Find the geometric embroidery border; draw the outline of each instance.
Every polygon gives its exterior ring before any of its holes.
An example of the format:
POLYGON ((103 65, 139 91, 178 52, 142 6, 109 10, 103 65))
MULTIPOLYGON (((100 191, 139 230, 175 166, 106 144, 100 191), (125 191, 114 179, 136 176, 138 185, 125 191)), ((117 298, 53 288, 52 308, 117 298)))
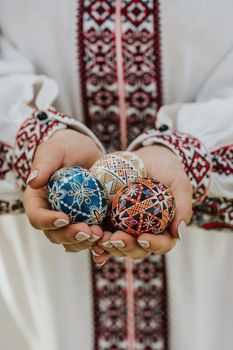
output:
MULTIPOLYGON (((117 81, 116 47, 114 34, 116 9, 114 0, 81 0, 78 4, 77 28, 79 41, 77 45, 78 60, 81 83, 82 101, 86 123, 104 144, 107 150, 119 150, 121 146, 120 125, 120 111, 117 81)), ((162 102, 159 9, 159 1, 133 0, 123 0, 121 14, 123 21, 123 33, 122 42, 124 85, 126 89, 125 100, 127 111, 127 136, 129 142, 146 128, 154 127, 157 111, 162 102), (143 57, 140 48, 144 48, 147 56, 143 57), (143 58, 141 65, 137 66, 137 62, 143 58), (129 29, 126 23, 130 23, 129 29)), ((95 350, 129 350, 129 318, 127 312, 130 297, 127 284, 128 274, 126 260, 111 258, 101 269, 92 264, 92 279, 94 312, 95 350)), ((135 349, 147 350, 150 343, 150 350, 167 349, 167 335, 165 262, 164 257, 152 255, 141 262, 134 263, 133 278, 133 301, 135 349), (150 316, 152 327, 148 333, 148 320, 146 320, 144 310, 150 316), (150 274, 153 269, 160 273, 156 276, 150 274), (147 309, 151 303, 155 303, 156 307, 147 309), (148 275, 150 281, 142 281, 148 275), (146 342, 144 347, 142 340, 146 342)))

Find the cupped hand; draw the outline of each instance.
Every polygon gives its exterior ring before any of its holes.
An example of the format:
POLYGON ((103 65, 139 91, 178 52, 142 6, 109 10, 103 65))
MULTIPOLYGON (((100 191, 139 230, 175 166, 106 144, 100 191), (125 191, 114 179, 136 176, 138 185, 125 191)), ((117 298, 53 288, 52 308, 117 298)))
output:
POLYGON ((59 169, 66 166, 78 165, 84 168, 89 169, 94 162, 102 156, 102 153, 92 139, 85 135, 71 129, 57 131, 50 139, 39 145, 36 151, 30 174, 28 178, 28 185, 24 194, 24 206, 26 214, 32 226, 37 229, 43 230, 46 236, 52 243, 63 244, 66 251, 75 252, 92 247, 103 236, 103 232, 101 228, 97 226, 88 227, 88 225, 83 223, 73 224, 69 225, 69 218, 65 213, 50 210, 47 198, 47 184, 52 174, 59 169))
MULTIPOLYGON (((160 254, 164 254, 170 251, 175 245, 178 238, 181 240, 186 231, 186 226, 192 218, 192 186, 177 156, 170 150, 164 146, 154 145, 155 146, 144 147, 134 152, 142 159, 147 170, 147 176, 158 180, 169 187, 175 199, 176 209, 174 219, 168 228, 162 233, 157 235, 149 234, 143 234, 136 238, 122 231, 118 231, 114 233, 106 232, 98 244, 101 247, 107 252, 114 256, 126 256, 135 259, 140 259, 144 258, 152 253, 160 254)), ((94 261, 101 263, 109 257, 106 253, 98 257, 94 257, 94 261)), ((94 251, 97 249, 95 246, 94 251)))
POLYGON ((143 147, 135 152, 142 160, 147 170, 147 175, 160 181, 170 189, 175 199, 175 215, 173 220, 168 229, 168 231, 173 238, 178 238, 182 239, 182 236, 185 230, 185 226, 190 222, 192 215, 192 198, 193 192, 191 183, 179 159, 171 150, 164 146, 160 145, 156 145, 148 147, 143 147))
POLYGON ((93 247, 92 251, 93 255, 93 260, 100 266, 107 261, 110 255, 117 257, 128 257, 134 260, 142 259, 148 256, 153 253, 162 255, 168 252, 175 246, 177 239, 172 237, 169 231, 165 231, 161 234, 155 235, 151 234, 143 234, 136 238, 129 234, 122 231, 117 231, 113 233, 105 231, 103 237, 99 241, 97 245, 93 247), (103 253, 102 248, 106 251, 103 253), (98 255, 94 254, 97 253, 98 255))

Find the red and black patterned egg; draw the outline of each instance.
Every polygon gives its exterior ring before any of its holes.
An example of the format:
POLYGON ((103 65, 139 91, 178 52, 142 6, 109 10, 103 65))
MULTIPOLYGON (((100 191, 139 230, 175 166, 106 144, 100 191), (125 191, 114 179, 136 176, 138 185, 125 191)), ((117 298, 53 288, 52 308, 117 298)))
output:
POLYGON ((133 235, 138 236, 144 233, 158 234, 164 231, 171 222, 175 214, 175 203, 174 198, 168 187, 161 183, 161 182, 151 178, 138 178, 137 180, 129 183, 117 192, 113 200, 111 208, 111 219, 114 226, 118 229, 133 235))

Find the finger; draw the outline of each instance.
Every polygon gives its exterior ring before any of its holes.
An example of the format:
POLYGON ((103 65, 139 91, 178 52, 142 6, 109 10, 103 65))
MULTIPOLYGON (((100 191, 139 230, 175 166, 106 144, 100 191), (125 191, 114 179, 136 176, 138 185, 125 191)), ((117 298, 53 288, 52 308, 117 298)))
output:
POLYGON ((109 258, 110 254, 109 256, 109 253, 103 253, 102 255, 97 257, 98 256, 93 256, 93 261, 95 262, 96 266, 101 267, 106 263, 109 258))
POLYGON ((102 238, 98 243, 98 245, 104 249, 105 251, 109 252, 112 256, 119 257, 123 256, 125 255, 116 248, 114 246, 111 242, 110 240, 113 234, 112 233, 108 231, 104 231, 104 236, 102 238))
POLYGON ((121 231, 116 231, 111 237, 111 243, 119 250, 125 255, 133 259, 140 259, 144 258, 150 254, 142 248, 137 242, 136 238, 131 235, 121 231))
POLYGON ((37 148, 34 159, 32 164, 31 171, 30 175, 28 177, 27 182, 32 188, 36 189, 40 188, 44 186, 48 183, 49 179, 58 169, 62 167, 64 156, 64 149, 60 143, 55 140, 49 140, 44 143, 40 144, 37 148))
POLYGON ((88 241, 91 238, 92 234, 90 227, 87 224, 83 223, 77 223, 79 224, 74 224, 67 226, 67 227, 56 230, 45 230, 44 232, 46 236, 52 243, 59 244, 78 244, 83 249, 90 248, 90 247, 95 244, 88 241))
POLYGON ((169 231, 174 238, 178 238, 182 241, 182 237, 185 232, 185 226, 190 222, 192 215, 192 188, 191 184, 186 175, 181 178, 180 176, 172 182, 170 187, 175 199, 175 206, 176 206, 174 219, 169 227, 169 231))
POLYGON ((49 209, 47 198, 47 190, 45 187, 41 189, 34 190, 29 187, 27 187, 24 193, 24 205, 25 211, 29 221, 34 228, 42 230, 53 230, 58 229, 61 227, 67 226, 69 223, 69 217, 65 213, 61 212, 53 211, 49 209))
POLYGON ((91 248, 91 251, 94 256, 99 256, 105 252, 106 251, 97 244, 95 246, 91 248))
POLYGON ((175 245, 177 241, 177 239, 172 237, 167 231, 164 231, 164 233, 156 235, 150 234, 141 234, 137 240, 138 244, 146 251, 150 253, 164 254, 170 251, 175 245))
POLYGON ((88 241, 91 243, 95 244, 97 242, 102 238, 104 234, 103 231, 100 226, 96 225, 94 225, 90 226, 90 227, 92 235, 88 241))
POLYGON ((63 247, 64 246, 66 252, 73 253, 77 253, 84 250, 88 249, 87 247, 83 247, 77 244, 78 245, 72 244, 65 245, 64 243, 63 247))

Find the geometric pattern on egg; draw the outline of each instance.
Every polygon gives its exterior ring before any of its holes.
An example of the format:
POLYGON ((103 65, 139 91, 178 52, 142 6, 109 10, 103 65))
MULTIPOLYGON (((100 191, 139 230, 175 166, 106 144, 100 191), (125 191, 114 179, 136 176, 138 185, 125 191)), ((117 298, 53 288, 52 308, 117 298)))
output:
POLYGON ((126 151, 120 151, 113 153, 116 155, 124 158, 128 161, 138 170, 139 176, 139 177, 143 178, 147 175, 145 167, 140 157, 138 157, 135 153, 126 151))
POLYGON ((159 181, 149 178, 138 178, 136 181, 129 183, 117 192, 113 200, 111 208, 111 218, 112 222, 115 227, 136 237, 143 233, 147 233, 158 234, 164 231, 171 222, 175 214, 175 205, 174 198, 169 189, 159 181))
POLYGON ((104 156, 100 159, 91 167, 90 171, 100 182, 105 188, 109 196, 110 202, 112 201, 117 191, 127 184, 129 182, 135 181, 139 177, 144 177, 146 173, 145 168, 143 163, 139 157, 133 153, 129 152, 114 152, 104 156))

